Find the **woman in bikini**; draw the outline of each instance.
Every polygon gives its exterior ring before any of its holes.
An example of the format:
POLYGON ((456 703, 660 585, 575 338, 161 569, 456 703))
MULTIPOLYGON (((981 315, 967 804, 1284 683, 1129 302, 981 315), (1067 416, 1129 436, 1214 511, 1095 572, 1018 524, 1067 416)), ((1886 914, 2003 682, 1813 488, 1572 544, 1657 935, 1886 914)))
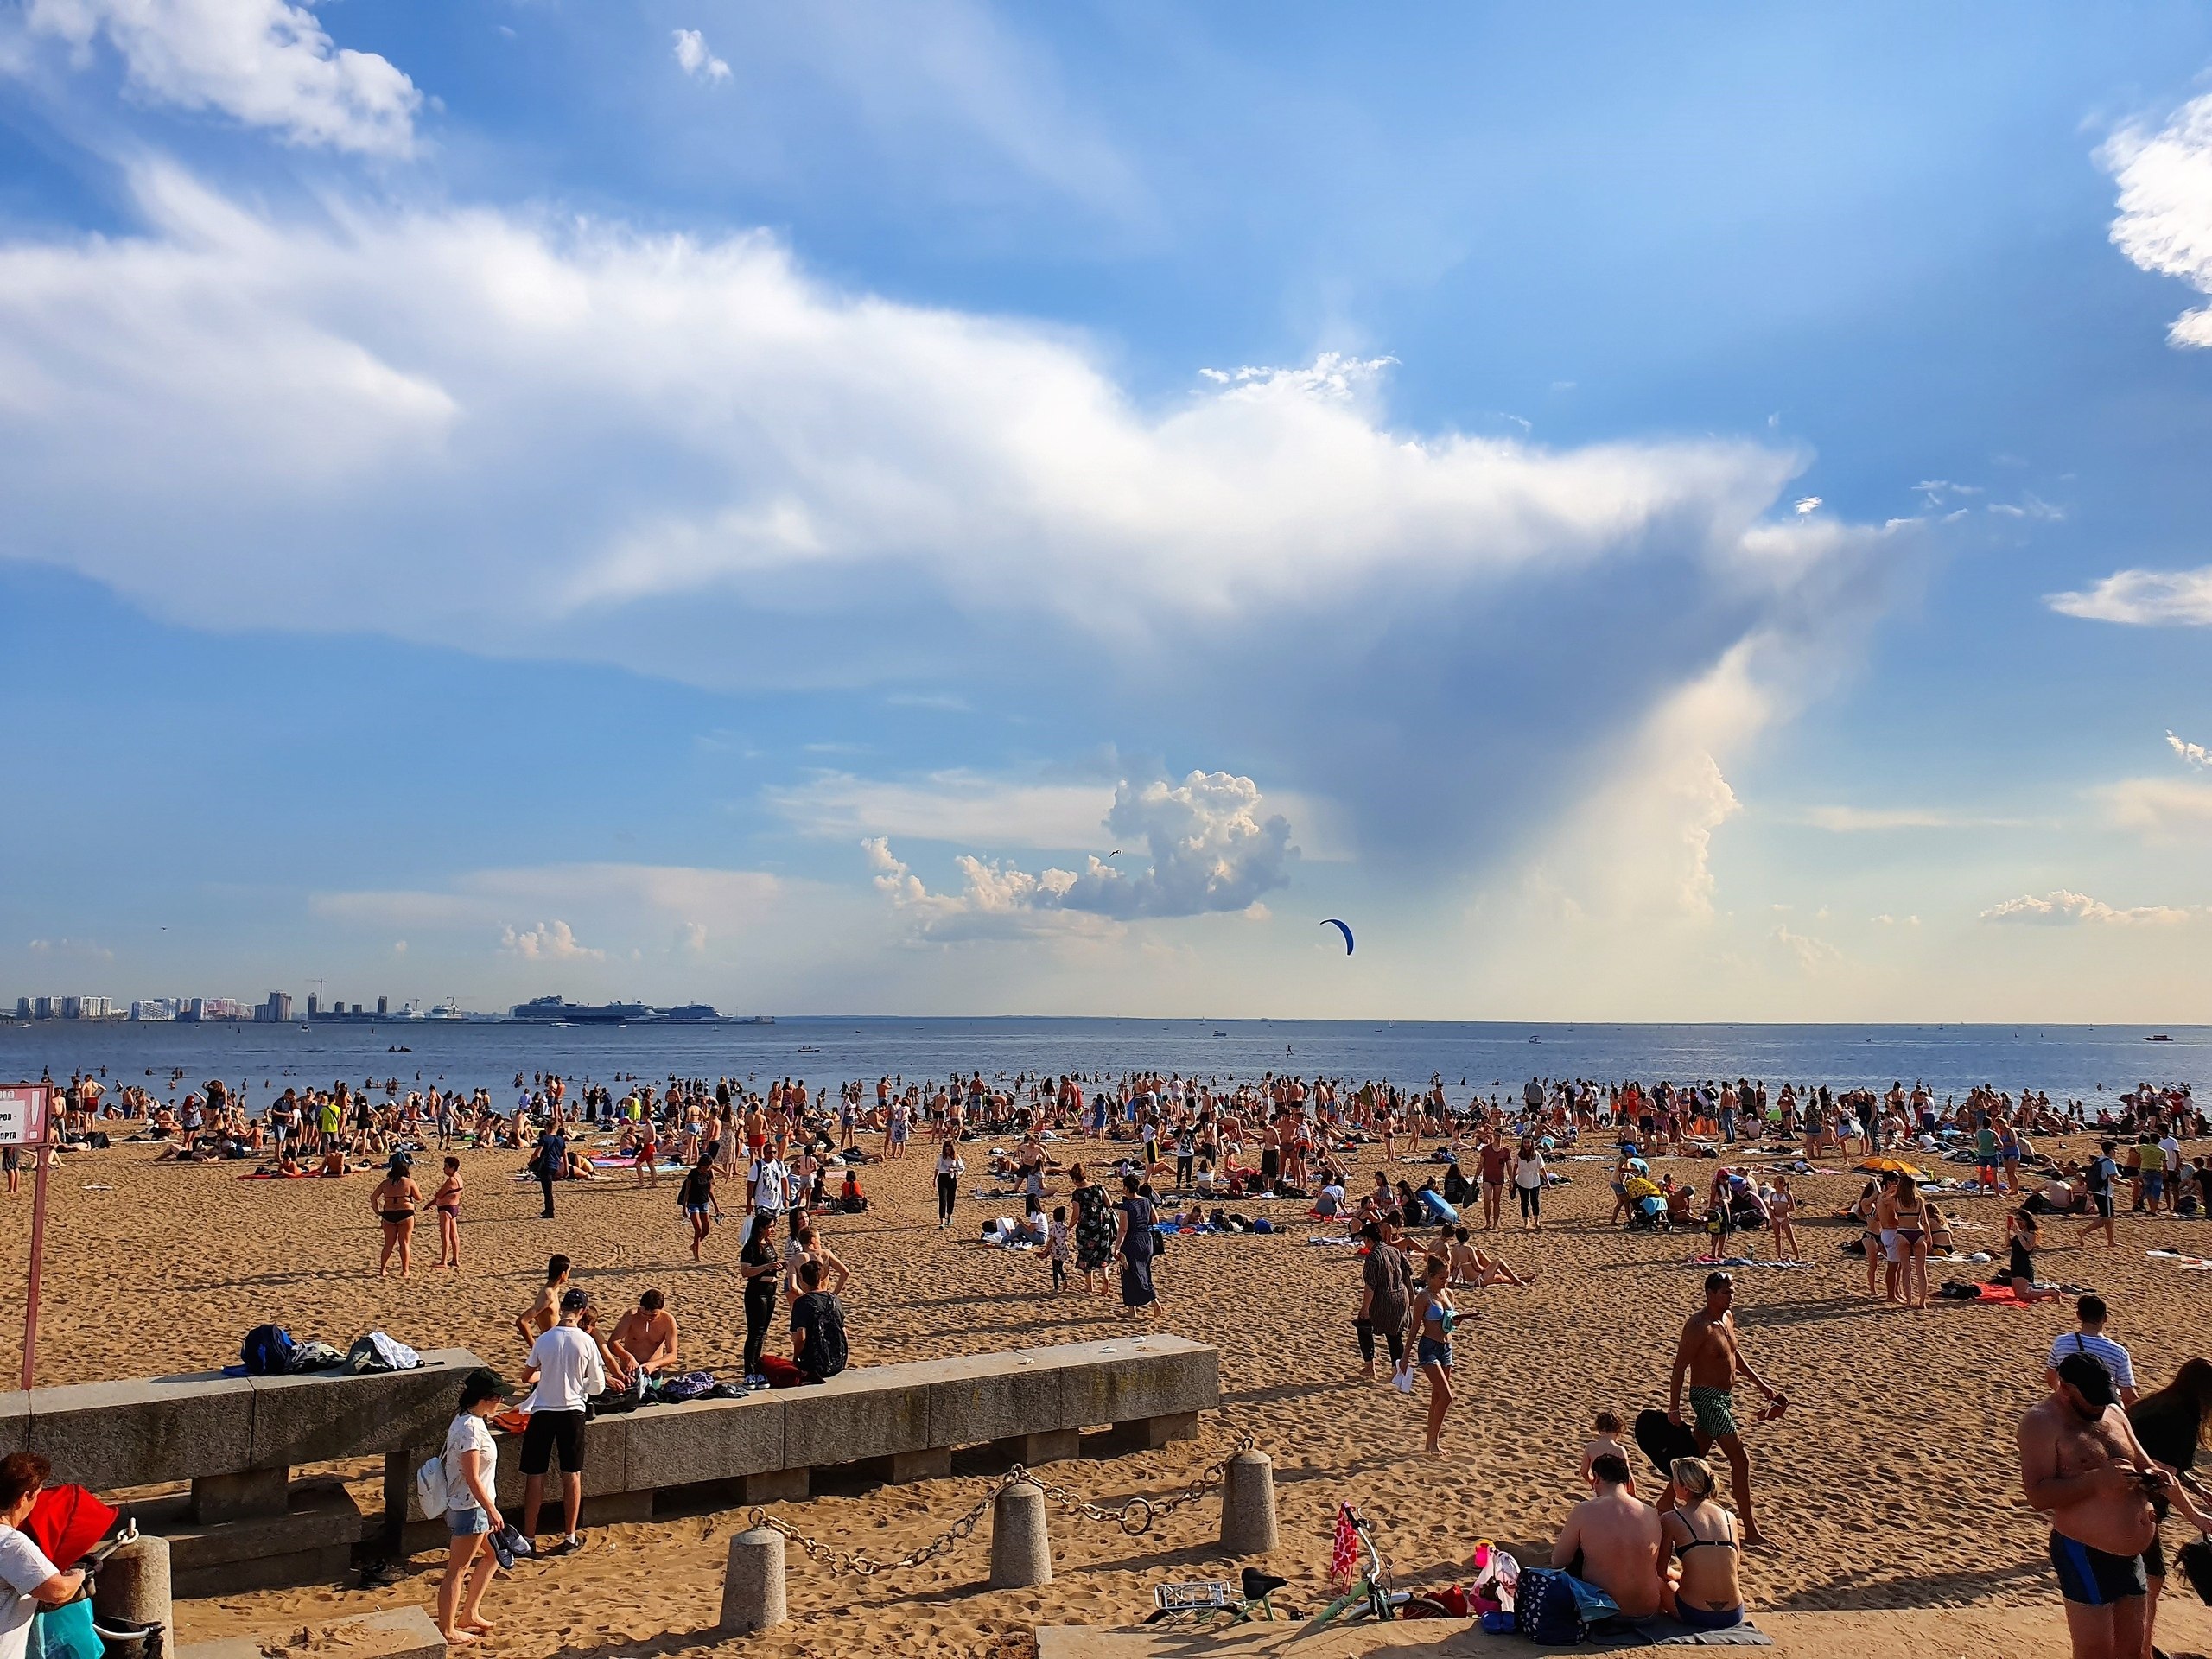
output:
POLYGON ((1916 1181, 1909 1176, 1900 1176, 1892 1203, 1897 1257, 1901 1270, 1900 1298, 1906 1306, 1925 1309, 1928 1302, 1927 1262, 1928 1247, 1927 1204, 1922 1196, 1916 1181))
POLYGON ((444 1159, 442 1178, 430 1201, 437 1217, 440 1239, 440 1255, 436 1267, 456 1269, 460 1267, 457 1224, 463 1186, 459 1158, 449 1155, 444 1159))
POLYGON ((1416 1363, 1430 1382, 1425 1452, 1431 1458, 1441 1458, 1440 1429, 1453 1396, 1451 1381, 1452 1357, 1452 1337, 1458 1316, 1446 1285, 1447 1266, 1443 1259, 1431 1255, 1427 1262, 1426 1282, 1412 1306, 1412 1324, 1416 1335, 1416 1363))
POLYGON ((1739 1548, 1734 1516, 1716 1500, 1713 1471, 1702 1458, 1674 1459, 1669 1471, 1677 1504, 1662 1512, 1662 1541, 1657 1565, 1664 1580, 1670 1554, 1679 1561, 1679 1577, 1663 1593, 1669 1610, 1679 1621, 1696 1630, 1722 1630, 1742 1624, 1745 1611, 1738 1574, 1739 1548))
POLYGON ((404 1156, 394 1156, 386 1177, 371 1192, 370 1206, 381 1224, 382 1241, 378 1276, 385 1277, 396 1249, 403 1280, 410 1273, 411 1231, 422 1196, 410 1173, 410 1165, 404 1156))

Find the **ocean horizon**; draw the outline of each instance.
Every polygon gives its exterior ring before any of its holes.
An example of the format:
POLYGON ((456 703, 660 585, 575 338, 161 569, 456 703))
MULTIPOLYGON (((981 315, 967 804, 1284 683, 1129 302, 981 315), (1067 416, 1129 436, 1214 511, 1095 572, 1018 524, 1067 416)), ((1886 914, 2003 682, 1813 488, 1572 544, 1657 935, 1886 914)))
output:
POLYGON ((396 1078, 403 1088, 511 1090, 515 1076, 552 1071, 578 1080, 798 1077, 813 1085, 888 1076, 915 1079, 1037 1073, 1109 1077, 1145 1070, 1234 1083, 1282 1071, 1421 1086, 1440 1076, 1451 1091, 1513 1088, 1530 1077, 1688 1081, 1731 1077, 1841 1088, 1923 1083, 1942 1097, 1981 1084, 2097 1103, 2142 1083, 2212 1084, 2212 1026, 1700 1022, 1586 1022, 1007 1016, 791 1015, 766 1023, 556 1027, 520 1021, 397 1021, 378 1025, 37 1021, 0 1027, 0 1078, 26 1081, 105 1068, 110 1082, 166 1083, 178 1071, 188 1085, 219 1075, 258 1104, 289 1084, 396 1078))

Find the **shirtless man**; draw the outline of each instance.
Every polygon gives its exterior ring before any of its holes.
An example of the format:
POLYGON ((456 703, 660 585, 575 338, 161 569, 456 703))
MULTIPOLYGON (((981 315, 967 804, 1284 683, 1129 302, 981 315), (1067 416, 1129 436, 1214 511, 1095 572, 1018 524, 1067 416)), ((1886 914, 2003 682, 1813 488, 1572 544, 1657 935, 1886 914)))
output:
POLYGON ((630 1355, 640 1376, 650 1376, 678 1370, 679 1342, 677 1321, 666 1309, 664 1294, 655 1287, 642 1294, 638 1307, 626 1313, 617 1324, 611 1343, 630 1355))
POLYGON ((1658 1513, 1628 1489, 1632 1477, 1624 1458, 1609 1452, 1594 1459, 1591 1471, 1596 1495, 1572 1509, 1551 1554, 1551 1564, 1596 1586, 1613 1598, 1624 1617, 1633 1619, 1653 1616, 1660 1610, 1662 1592, 1658 1560, 1662 1532, 1658 1513))
POLYGON ((2049 1513, 2052 1529, 2048 1553, 2057 1573, 2075 1659, 2136 1659, 2145 1648, 2147 1580, 2142 1554, 2157 1536, 2152 1492, 2172 1491, 2172 1478, 2145 1454, 2119 1404, 2110 1373, 2090 1354, 2070 1354, 2056 1366, 2056 1389, 2024 1416, 2017 1433, 2024 1494, 2030 1507, 2049 1513))
POLYGON ((528 1348, 557 1321, 560 1299, 569 1286, 570 1259, 562 1254, 549 1257, 545 1282, 531 1305, 514 1321, 516 1330, 528 1348))
POLYGON ((1701 1456, 1717 1441, 1721 1446, 1731 1468, 1732 1492, 1743 1522, 1743 1543, 1754 1548, 1765 1542, 1753 1519, 1750 1465, 1733 1413, 1732 1389, 1736 1376, 1745 1376, 1760 1389, 1777 1414, 1787 1401, 1757 1374, 1742 1356, 1730 1310, 1733 1294, 1732 1277, 1726 1271, 1714 1271, 1706 1278, 1706 1306, 1687 1321, 1680 1338, 1670 1379, 1669 1416, 1681 1425, 1684 1382, 1687 1377, 1696 1439, 1701 1456))

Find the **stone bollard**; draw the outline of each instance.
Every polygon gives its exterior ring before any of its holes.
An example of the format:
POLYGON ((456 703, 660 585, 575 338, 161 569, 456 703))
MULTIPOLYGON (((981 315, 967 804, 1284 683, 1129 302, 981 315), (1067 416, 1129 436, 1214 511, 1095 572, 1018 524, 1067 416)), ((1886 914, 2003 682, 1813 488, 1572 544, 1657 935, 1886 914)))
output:
POLYGON ((730 1544, 719 1624, 722 1630, 737 1634, 760 1630, 786 1621, 787 1614, 784 1535, 771 1528, 757 1527, 735 1535, 730 1544))
POLYGON ((96 1573, 93 1611, 102 1618, 135 1624, 158 1624, 162 1628, 162 1649, 166 1655, 175 1652, 169 1542, 165 1537, 143 1534, 138 1539, 115 1550, 96 1573))
POLYGON ((1002 1488, 994 1500, 988 1586, 993 1588, 1034 1587, 1052 1584, 1053 1577, 1046 1497, 1041 1486, 1027 1478, 1002 1488))
POLYGON ((1237 1558, 1270 1554, 1280 1546, 1271 1459, 1265 1453, 1249 1450, 1236 1454, 1227 1464, 1222 1504, 1220 1541, 1224 1553, 1237 1558))

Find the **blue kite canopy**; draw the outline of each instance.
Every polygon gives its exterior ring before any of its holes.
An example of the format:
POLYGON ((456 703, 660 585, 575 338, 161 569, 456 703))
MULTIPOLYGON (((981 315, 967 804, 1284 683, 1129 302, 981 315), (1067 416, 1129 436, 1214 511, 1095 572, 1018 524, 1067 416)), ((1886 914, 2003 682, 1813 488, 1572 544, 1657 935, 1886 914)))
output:
POLYGON ((1352 931, 1345 922, 1338 918, 1325 918, 1319 925, 1336 927, 1343 935, 1348 957, 1353 953, 1355 946, 1352 931))

